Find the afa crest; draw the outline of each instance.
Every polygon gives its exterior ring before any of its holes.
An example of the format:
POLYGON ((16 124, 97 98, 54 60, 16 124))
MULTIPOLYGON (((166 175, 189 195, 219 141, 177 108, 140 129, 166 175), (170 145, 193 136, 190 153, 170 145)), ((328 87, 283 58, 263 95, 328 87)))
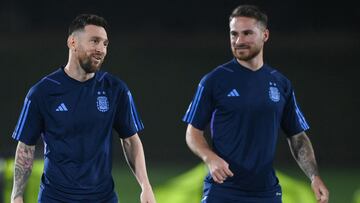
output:
POLYGON ((109 104, 108 100, 106 96, 98 96, 97 99, 97 109, 101 112, 107 112, 109 109, 109 104))
POLYGON ((276 86, 276 83, 271 83, 270 81, 269 94, 269 98, 274 102, 279 102, 280 100, 280 94, 279 90, 276 86))

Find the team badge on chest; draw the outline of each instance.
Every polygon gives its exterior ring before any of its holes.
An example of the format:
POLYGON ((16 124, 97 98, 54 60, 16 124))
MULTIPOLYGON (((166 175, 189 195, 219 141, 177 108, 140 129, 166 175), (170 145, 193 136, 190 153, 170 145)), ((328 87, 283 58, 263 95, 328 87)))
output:
POLYGON ((269 88, 269 97, 273 102, 277 102, 280 101, 280 94, 279 89, 275 86, 277 86, 276 83, 274 83, 270 82, 269 85, 270 85, 269 88))
POLYGON ((109 105, 108 98, 106 96, 104 90, 103 92, 99 91, 98 90, 98 94, 99 96, 97 98, 97 109, 101 112, 107 112, 109 109, 109 105))

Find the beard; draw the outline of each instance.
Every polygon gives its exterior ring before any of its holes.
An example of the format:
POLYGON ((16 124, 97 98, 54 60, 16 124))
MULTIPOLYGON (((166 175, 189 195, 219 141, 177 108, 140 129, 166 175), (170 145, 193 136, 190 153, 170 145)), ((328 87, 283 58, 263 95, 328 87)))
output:
POLYGON ((93 59, 92 58, 93 56, 91 55, 89 56, 87 56, 82 59, 79 59, 80 67, 87 73, 93 73, 99 70, 104 60, 104 58, 98 61, 96 61, 93 59))
POLYGON ((257 45, 257 46, 242 45, 236 46, 232 45, 231 48, 233 54, 236 59, 243 61, 249 61, 253 59, 254 58, 259 55, 259 54, 262 50, 262 46, 257 45))

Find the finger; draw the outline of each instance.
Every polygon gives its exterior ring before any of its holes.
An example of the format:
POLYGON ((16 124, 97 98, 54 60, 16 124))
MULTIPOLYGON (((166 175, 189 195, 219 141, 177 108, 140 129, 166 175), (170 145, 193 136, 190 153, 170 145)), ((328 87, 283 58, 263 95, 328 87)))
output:
POLYGON ((222 180, 225 180, 228 176, 225 171, 225 169, 220 169, 219 171, 219 175, 220 175, 222 180))
POLYGON ((223 179, 224 180, 222 176, 218 173, 216 173, 216 178, 217 176, 218 183, 221 183, 219 184, 223 183, 223 179))
POLYGON ((225 170, 224 170, 227 176, 233 177, 232 176, 234 175, 230 169, 229 168, 225 168, 225 170))
POLYGON ((328 201, 328 195, 329 197, 328 190, 325 188, 320 186, 319 190, 321 202, 323 203, 327 203, 328 201))
POLYGON ((219 183, 223 183, 223 181, 221 175, 220 175, 216 172, 214 173, 213 174, 213 178, 215 182, 219 183))
POLYGON ((326 203, 327 202, 326 197, 325 195, 321 193, 320 189, 319 188, 317 195, 316 193, 316 198, 319 203, 326 203))
POLYGON ((327 203, 328 201, 328 196, 326 194, 322 194, 321 197, 321 203, 327 203))
POLYGON ((321 188, 321 193, 326 196, 327 200, 329 197, 329 192, 326 187, 321 187, 320 190, 321 188))
POLYGON ((215 173, 212 173, 211 175, 213 180, 217 183, 219 182, 218 178, 216 177, 215 173))

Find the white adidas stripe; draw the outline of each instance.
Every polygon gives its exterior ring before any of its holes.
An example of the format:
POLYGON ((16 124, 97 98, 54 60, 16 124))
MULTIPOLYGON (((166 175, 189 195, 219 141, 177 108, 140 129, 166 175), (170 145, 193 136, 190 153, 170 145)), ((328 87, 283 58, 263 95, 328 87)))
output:
POLYGON ((64 103, 61 103, 56 109, 56 111, 68 111, 68 110, 64 103))
POLYGON ((233 97, 240 96, 236 89, 234 89, 226 96, 231 97, 233 97))

